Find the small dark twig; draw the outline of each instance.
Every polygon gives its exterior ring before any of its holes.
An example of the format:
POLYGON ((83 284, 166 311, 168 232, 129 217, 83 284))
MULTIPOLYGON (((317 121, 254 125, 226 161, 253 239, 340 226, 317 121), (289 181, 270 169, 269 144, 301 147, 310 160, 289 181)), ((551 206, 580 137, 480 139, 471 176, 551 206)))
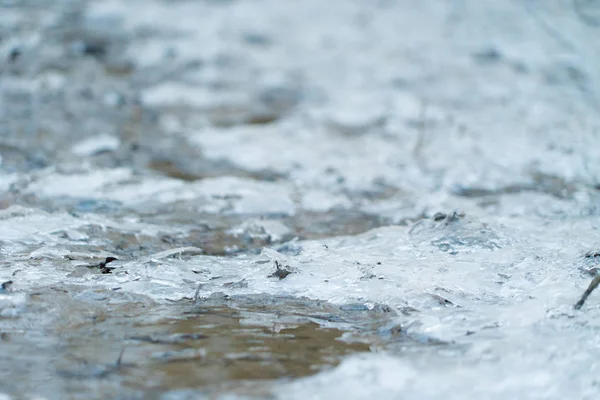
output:
POLYGON ((126 348, 127 347, 123 346, 119 354, 118 358, 116 362, 116 367, 117 369, 121 368, 122 364, 123 356, 126 348))
POLYGON ((276 271, 269 275, 268 277, 276 277, 280 280, 284 279, 293 272, 291 270, 289 265, 286 265, 282 267, 278 261, 275 261, 276 271))
POLYGON ((600 284, 600 275, 596 277, 595 277, 590 284, 586 290, 583 294, 580 300, 576 303, 574 307, 575 309, 579 309, 582 307, 589 296, 600 284))
POLYGON ((98 264, 90 265, 86 266, 91 269, 98 268, 102 274, 111 274, 113 269, 115 269, 114 267, 110 267, 106 265, 110 263, 117 260, 117 258, 113 257, 108 257, 103 261, 98 264))

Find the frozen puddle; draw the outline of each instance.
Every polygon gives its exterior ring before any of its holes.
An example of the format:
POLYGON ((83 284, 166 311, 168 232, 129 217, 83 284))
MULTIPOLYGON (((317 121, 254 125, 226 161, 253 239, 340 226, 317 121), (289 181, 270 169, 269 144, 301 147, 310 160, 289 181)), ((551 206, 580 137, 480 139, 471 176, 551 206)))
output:
POLYGON ((22 309, 18 318, 4 315, 2 321, 3 343, 10 344, 1 356, 0 374, 4 381, 3 390, 40 397, 52 392, 51 398, 99 398, 169 396, 196 387, 195 396, 231 391, 246 394, 268 394, 270 381, 278 378, 310 375, 335 364, 346 354, 368 351, 369 347, 366 336, 372 328, 386 322, 385 312, 356 308, 349 310, 315 301, 267 296, 239 297, 225 301, 217 297, 198 304, 183 301, 159 305, 145 297, 117 291, 94 289, 59 284, 39 288, 29 294, 26 308, 22 309))
MULTIPOLYGON (((137 323, 117 334, 111 326, 119 323, 113 307, 135 307, 141 325, 149 324, 144 337, 150 337, 163 329, 155 326, 155 319, 183 318, 190 308, 225 319, 232 302, 242 305, 271 328, 281 326, 269 334, 273 341, 287 325, 311 324, 313 330, 339 329, 331 338, 347 336, 349 346, 313 365, 336 363, 344 352, 376 352, 344 359, 338 368, 296 382, 272 387, 283 398, 312 396, 362 398, 368 393, 378 393, 385 398, 403 395, 426 398, 475 396, 545 398, 560 397, 566 388, 575 386, 582 396, 596 389, 594 365, 599 354, 597 335, 600 302, 594 294, 580 313, 571 308, 589 281, 588 269, 594 268, 595 260, 584 255, 600 243, 597 222, 584 217, 569 222, 520 217, 497 218, 493 223, 455 213, 437 215, 410 225, 379 228, 357 236, 290 242, 263 250, 260 255, 228 258, 199 255, 201 248, 176 248, 140 258, 107 262, 108 271, 79 251, 81 222, 69 222, 68 216, 40 218, 35 212, 8 209, 3 212, 4 233, 9 225, 20 227, 3 243, 2 280, 13 283, 2 295, 2 325, 6 340, 26 340, 49 329, 52 333, 47 338, 54 353, 67 337, 78 341, 78 330, 94 321, 85 336, 110 332, 112 360, 97 361, 98 354, 77 346, 70 349, 72 361, 60 360, 59 379, 124 379, 121 364, 115 365, 120 349, 126 346, 125 359, 142 360, 146 340, 129 340, 137 323), (30 240, 32 233, 48 235, 43 248, 30 240), (38 299, 55 291, 59 297, 45 305, 38 299), (323 314, 320 304, 337 311, 323 314), (69 309, 69 318, 53 310, 69 309), (308 299, 293 304, 280 299, 308 299), (276 299, 266 303, 256 294, 276 299), (556 248, 556 238, 561 237, 562 247, 556 248)), ((274 356, 256 355, 250 347, 239 355, 227 344, 210 343, 197 347, 182 339, 176 350, 163 350, 163 357, 210 360, 220 350, 239 367, 237 357, 259 363, 265 375, 236 377, 234 369, 198 385, 214 390, 222 383, 266 378, 274 356)), ((200 324, 185 331, 193 335, 221 335, 212 323, 200 324)), ((297 372, 301 365, 292 363, 293 372, 275 372, 275 376, 301 376, 313 371, 297 372)), ((335 351, 319 339, 310 337, 316 351, 335 351)), ((234 386, 239 393, 253 394, 258 386, 234 386)), ((292 357, 306 351, 292 347, 284 353, 292 357)), ((177 387, 156 383, 166 395, 177 387)), ((266 346, 257 338, 258 349, 266 346)), ((53 371, 43 371, 52 380, 53 371)), ((220 329, 234 329, 225 324, 220 329)))

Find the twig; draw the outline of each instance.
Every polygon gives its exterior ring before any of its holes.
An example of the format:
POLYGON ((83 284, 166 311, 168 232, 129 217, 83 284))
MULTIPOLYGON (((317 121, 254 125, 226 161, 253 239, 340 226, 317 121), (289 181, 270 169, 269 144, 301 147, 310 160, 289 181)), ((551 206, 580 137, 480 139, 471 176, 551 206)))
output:
POLYGON ((584 304, 586 300, 589 296, 600 284, 600 275, 596 277, 595 277, 590 284, 586 290, 583 294, 580 300, 575 304, 574 308, 576 309, 580 309, 584 304))
POLYGON ((121 368, 122 364, 122 362, 123 356, 126 348, 127 347, 123 346, 119 354, 118 358, 116 362, 116 367, 117 369, 121 368))

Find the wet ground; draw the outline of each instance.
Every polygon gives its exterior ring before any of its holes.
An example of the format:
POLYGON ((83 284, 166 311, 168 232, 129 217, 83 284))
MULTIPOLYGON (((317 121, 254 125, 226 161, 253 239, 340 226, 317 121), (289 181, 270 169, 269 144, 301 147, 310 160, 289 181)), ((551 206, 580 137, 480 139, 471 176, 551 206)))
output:
POLYGON ((512 0, 503 2, 431 1, 308 1, 297 3, 265 0, 131 1, 102 0, 0 1, 0 397, 15 398, 370 398, 596 398, 598 386, 600 300, 594 292, 580 311, 572 308, 597 272, 600 240, 600 41, 600 2, 589 0, 512 0))

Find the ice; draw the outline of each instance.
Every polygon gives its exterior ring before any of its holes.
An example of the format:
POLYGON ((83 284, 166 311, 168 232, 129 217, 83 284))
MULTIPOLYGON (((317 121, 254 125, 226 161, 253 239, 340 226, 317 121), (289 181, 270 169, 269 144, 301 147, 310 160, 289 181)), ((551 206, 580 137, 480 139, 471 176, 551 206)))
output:
MULTIPOLYGON (((411 227, 380 228, 355 237, 345 237, 295 243, 302 251, 297 255, 286 255, 273 250, 265 250, 261 256, 227 259, 205 256, 186 257, 186 261, 172 260, 170 256, 201 249, 188 248, 174 249, 129 262, 118 267, 112 275, 93 275, 93 283, 116 287, 153 297, 157 300, 191 296, 200 284, 200 298, 219 292, 231 295, 258 293, 299 296, 339 303, 385 303, 396 309, 408 306, 420 310, 419 318, 398 316, 405 323, 420 322, 416 332, 447 342, 463 342, 467 331, 479 332, 486 326, 497 326, 497 334, 514 335, 514 329, 534 335, 538 325, 552 323, 548 312, 569 309, 588 281, 580 276, 578 269, 584 266, 583 256, 600 238, 596 229, 587 221, 565 224, 561 221, 540 224, 528 223, 519 218, 505 218, 500 225, 458 216, 456 220, 430 221, 411 227), (291 270, 291 274, 280 280, 269 276, 276 270, 275 261, 291 270), (554 246, 556 234, 561 237, 562 248, 554 246), (521 232, 525 230, 530 233, 525 238, 521 232)), ((29 254, 29 258, 62 259, 68 251, 46 247, 29 254)), ((46 270, 46 281, 63 279, 63 274, 46 270)), ((51 267, 51 263, 43 262, 38 268, 51 267)), ((591 307, 588 312, 595 313, 595 308, 591 307)), ((19 269, 18 262, 11 270, 19 269)))
POLYGON ((223 177, 208 179, 192 183, 185 183, 177 179, 163 178, 149 178, 135 177, 131 170, 122 168, 107 170, 98 170, 80 173, 60 174, 53 171, 41 175, 26 187, 27 191, 51 198, 69 197, 73 198, 117 201, 129 207, 146 203, 154 204, 171 203, 183 200, 198 200, 198 206, 208 212, 220 212, 246 214, 293 214, 296 209, 288 186, 233 177, 223 177), (266 203, 264 196, 267 192, 270 197, 266 203))
MULTIPOLYGON (((572 381, 572 376, 565 377, 560 367, 556 366, 560 361, 554 361, 549 368, 530 360, 522 364, 518 363, 509 351, 499 367, 497 363, 483 357, 469 365, 449 366, 443 360, 424 357, 417 366, 411 365, 402 358, 395 358, 379 354, 352 357, 346 360, 335 370, 280 387, 280 398, 336 398, 361 399, 371 395, 386 399, 403 398, 436 399, 442 397, 452 399, 487 397, 496 398, 517 397, 525 399, 553 398, 560 397, 561 387, 578 384, 572 381), (479 377, 480 371, 488 371, 484 378, 479 377)), ((578 392, 585 398, 593 396, 594 390, 592 386, 578 392)), ((587 357, 587 361, 592 361, 594 357, 587 357)))
POLYGON ((76 144, 72 149, 73 153, 79 156, 89 156, 104 151, 115 151, 119 146, 119 139, 113 136, 104 134, 103 136, 102 134, 95 137, 88 139, 76 144))
MULTIPOLYGON (((600 59, 598 10, 590 1, 469 2, 309 0, 295 3, 276 1, 108 1, 58 2, 53 7, 8 1, 0 16, 0 52, 6 61, 0 69, 0 283, 13 282, 0 291, 1 328, 23 333, 57 311, 37 296, 45 290, 75 287, 72 299, 97 308, 138 295, 159 306, 182 303, 203 306, 246 296, 316 300, 341 307, 390 311, 386 325, 360 329, 346 321, 343 340, 364 339, 372 352, 345 356, 337 367, 307 377, 256 383, 275 398, 490 399, 595 398, 598 386, 600 294, 594 292, 580 311, 572 308, 597 271, 600 238, 600 59), (107 256, 117 258, 104 269, 107 256)), ((277 334, 278 312, 247 318, 277 334)), ((159 353, 166 359, 189 356, 185 353, 159 353)), ((185 398, 187 391, 172 389, 173 398, 185 398)))
MULTIPOLYGON (((575 385, 582 396, 593 391, 593 381, 587 378, 594 368, 597 351, 594 320, 598 315, 594 295, 584 313, 573 312, 571 306, 587 283, 577 270, 584 265, 582 254, 597 243, 600 235, 588 220, 576 222, 525 220, 521 217, 504 218, 496 223, 451 215, 440 221, 426 220, 411 227, 380 228, 358 236, 299 242, 300 255, 286 255, 266 248, 261 256, 227 259, 195 255, 181 262, 168 256, 182 254, 191 249, 175 249, 130 262, 116 269, 112 275, 94 275, 90 283, 146 295, 159 301, 193 296, 199 284, 199 300, 218 292, 233 295, 263 293, 274 295, 304 296, 336 303, 384 303, 396 310, 409 306, 419 312, 407 316, 398 312, 397 321, 414 340, 440 341, 448 346, 448 354, 442 355, 435 349, 395 357, 384 353, 349 358, 337 369, 292 383, 277 391, 294 397, 323 396, 362 398, 365 393, 376 393, 383 398, 394 398, 399 392, 411 398, 431 398, 468 396, 550 398, 560 397, 564 389, 575 385), (269 276, 275 269, 275 261, 290 268, 293 273, 281 280, 269 276), (556 247, 556 236, 561 238, 561 247, 556 247), (575 358, 581 367, 573 368, 575 358)), ((45 268, 45 281, 65 279, 45 268)))

